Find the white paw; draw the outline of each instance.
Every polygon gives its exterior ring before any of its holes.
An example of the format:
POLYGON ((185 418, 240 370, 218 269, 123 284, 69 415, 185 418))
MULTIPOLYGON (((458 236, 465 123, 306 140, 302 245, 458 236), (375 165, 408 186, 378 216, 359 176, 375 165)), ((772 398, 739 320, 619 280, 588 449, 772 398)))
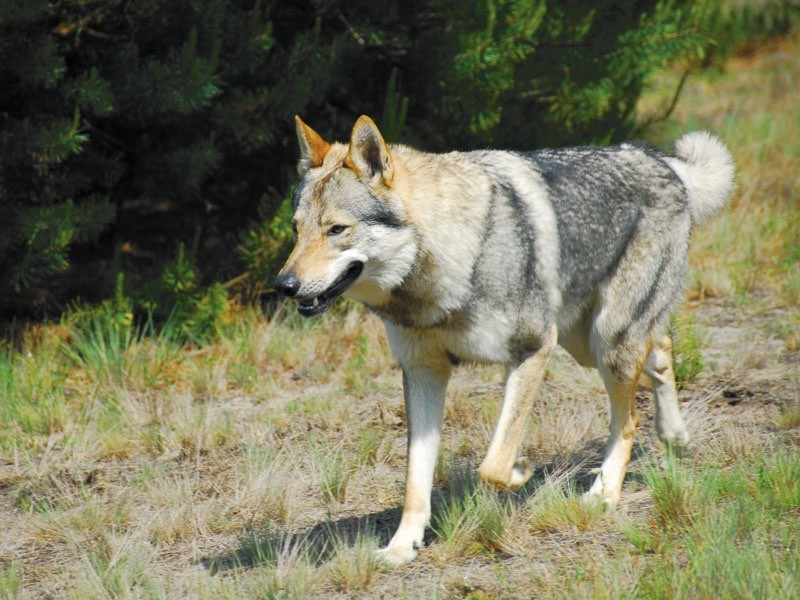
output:
POLYGON ((531 477, 533 473, 529 459, 520 456, 513 467, 507 488, 513 491, 516 491, 523 487, 531 477))
POLYGON ((485 459, 478 471, 478 475, 480 480, 487 485, 495 489, 502 489, 516 491, 523 487, 530 478, 533 472, 528 459, 524 457, 519 457, 513 465, 510 473, 504 469, 496 468, 485 459))
POLYGON ((602 505, 610 510, 615 509, 619 503, 620 499, 620 492, 614 493, 604 488, 602 472, 600 472, 589 491, 582 496, 582 500, 587 504, 602 505))
POLYGON ((583 494, 581 500, 588 505, 597 506, 601 505, 608 510, 613 510, 619 505, 619 497, 615 497, 610 495, 605 496, 602 494, 590 491, 583 494))
POLYGON ((661 425, 663 426, 657 428, 658 436, 663 443, 668 447, 686 447, 690 440, 690 436, 684 427, 670 427, 661 425))
POLYGON ((397 567, 412 561, 417 557, 418 553, 414 546, 394 546, 390 545, 385 548, 380 549, 376 551, 376 557, 382 565, 392 568, 397 567))
POLYGON ((664 444, 668 454, 678 457, 683 457, 688 456, 688 448, 690 437, 684 428, 679 430, 669 430, 666 432, 659 432, 659 437, 664 444))

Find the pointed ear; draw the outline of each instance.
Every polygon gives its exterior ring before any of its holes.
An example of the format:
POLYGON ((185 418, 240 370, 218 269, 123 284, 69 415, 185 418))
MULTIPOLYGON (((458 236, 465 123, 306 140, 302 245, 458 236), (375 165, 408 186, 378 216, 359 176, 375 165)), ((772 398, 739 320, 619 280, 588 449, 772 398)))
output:
POLYGON ((300 157, 298 165, 298 170, 301 174, 311 168, 321 166, 325 156, 330 148, 330 144, 301 120, 299 116, 295 116, 296 128, 300 151, 300 157))
POLYGON ((352 131, 348 154, 345 160, 345 164, 362 178, 373 182, 380 180, 388 187, 392 186, 394 171, 393 159, 386 143, 374 122, 367 116, 362 115, 355 124, 352 131))

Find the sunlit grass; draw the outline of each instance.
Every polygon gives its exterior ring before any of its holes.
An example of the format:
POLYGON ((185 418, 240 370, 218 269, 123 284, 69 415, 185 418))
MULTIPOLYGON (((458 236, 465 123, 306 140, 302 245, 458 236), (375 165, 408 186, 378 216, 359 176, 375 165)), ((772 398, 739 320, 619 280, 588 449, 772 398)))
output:
POLYGON ((665 469, 653 468, 645 475, 655 501, 655 519, 650 526, 635 526, 628 530, 628 538, 646 558, 646 565, 640 576, 638 587, 642 596, 655 598, 736 597, 789 598, 800 573, 800 560, 796 557, 800 544, 800 525, 797 520, 797 510, 800 505, 800 455, 793 449, 775 448, 760 455, 751 463, 740 463, 728 470, 714 467, 695 468, 674 464, 665 469))
POLYGON ((25 446, 36 443, 37 436, 51 435, 63 430, 69 419, 69 404, 67 384, 68 371, 60 357, 60 341, 57 336, 44 331, 28 336, 19 350, 0 345, 0 422, 4 424, 0 432, 0 448, 8 448, 18 445, 25 446))
POLYGON ((19 565, 14 561, 4 565, 0 565, 0 597, 5 598, 14 598, 18 597, 22 586, 23 576, 19 565))

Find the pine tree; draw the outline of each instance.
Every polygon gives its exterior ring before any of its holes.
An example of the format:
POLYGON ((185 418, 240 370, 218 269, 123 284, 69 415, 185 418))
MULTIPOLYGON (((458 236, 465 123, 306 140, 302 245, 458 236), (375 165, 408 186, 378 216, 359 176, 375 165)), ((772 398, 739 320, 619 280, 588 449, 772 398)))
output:
MULTIPOLYGON (((98 299, 112 295, 120 271, 133 293, 154 289, 183 242, 193 248, 193 303, 213 281, 239 274, 246 266, 253 270, 254 289, 265 288, 290 243, 285 200, 296 177, 293 114, 300 114, 328 139, 345 139, 359 114, 372 114, 390 138, 433 151, 487 146, 530 149, 546 145, 613 141, 634 132, 633 108, 649 76, 672 61, 701 58, 722 26, 712 23, 724 0, 602 0, 589 4, 572 0, 417 0, 378 3, 373 0, 58 0, 0 0, 0 209, 0 314, 23 310, 55 311, 74 298, 98 299), (237 247, 244 246, 245 265, 238 261, 237 247)), ((219 306, 219 286, 205 307, 219 306)))
MULTIPOLYGON (((268 183, 258 159, 268 160, 264 149, 277 146, 281 156, 286 136, 275 135, 275 129, 289 131, 290 105, 303 105, 313 73, 327 72, 322 63, 294 84, 286 60, 301 68, 318 61, 319 49, 314 43, 302 50, 310 56, 296 56, 304 37, 297 34, 289 52, 276 51, 269 16, 284 16, 275 3, 239 2, 229 0, 128 2, 123 0, 65 0, 61 2, 0 0, 0 120, 0 201, 6 217, 0 225, 0 304, 6 311, 27 308, 35 301, 57 311, 61 298, 110 294, 118 269, 133 270, 135 279, 159 273, 165 257, 171 256, 179 243, 210 223, 206 238, 219 245, 227 232, 247 214, 253 215, 268 183)), ((287 21, 304 20, 310 30, 314 19, 288 10, 287 21)))
POLYGON ((59 39, 42 26, 53 26, 48 2, 41 0, 18 2, 3 0, 0 4, 0 46, 3 58, 0 70, 0 201, 4 217, 0 223, 0 291, 6 297, 67 268, 69 247, 76 242, 93 240, 113 218, 113 208, 98 190, 87 165, 81 155, 88 141, 80 110, 89 102, 79 102, 80 90, 93 91, 97 102, 103 102, 102 91, 91 87, 98 82, 89 75, 82 78, 68 76, 68 64, 59 49, 59 39))

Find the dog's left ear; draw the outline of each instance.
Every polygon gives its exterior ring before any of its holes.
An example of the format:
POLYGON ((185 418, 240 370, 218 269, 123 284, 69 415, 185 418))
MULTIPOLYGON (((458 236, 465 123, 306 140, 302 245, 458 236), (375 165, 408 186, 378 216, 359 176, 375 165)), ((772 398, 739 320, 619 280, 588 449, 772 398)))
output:
POLYGON ((359 177, 374 183, 380 181, 388 187, 392 187, 394 172, 393 160, 388 147, 376 125, 368 116, 362 115, 357 121, 352 129, 350 144, 345 164, 359 175, 359 177))

